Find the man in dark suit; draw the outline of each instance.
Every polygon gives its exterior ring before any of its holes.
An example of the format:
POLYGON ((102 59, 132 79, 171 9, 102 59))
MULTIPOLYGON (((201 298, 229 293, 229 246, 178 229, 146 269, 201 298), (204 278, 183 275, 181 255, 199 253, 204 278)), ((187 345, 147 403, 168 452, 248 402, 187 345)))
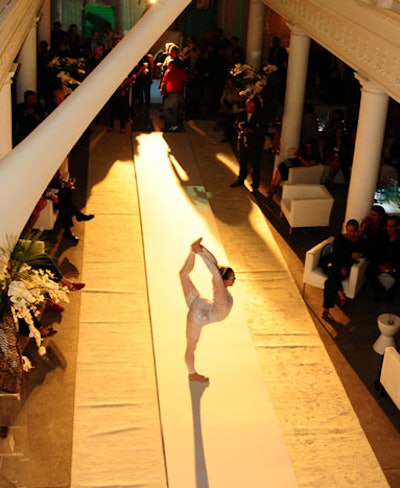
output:
POLYGON ((260 182, 260 162, 261 154, 265 132, 263 120, 259 100, 253 97, 246 100, 246 110, 239 113, 235 126, 237 131, 238 137, 239 165, 240 165, 239 174, 237 180, 229 186, 233 188, 243 186, 248 173, 248 167, 250 166, 252 174, 252 185, 253 193, 257 193, 260 182))

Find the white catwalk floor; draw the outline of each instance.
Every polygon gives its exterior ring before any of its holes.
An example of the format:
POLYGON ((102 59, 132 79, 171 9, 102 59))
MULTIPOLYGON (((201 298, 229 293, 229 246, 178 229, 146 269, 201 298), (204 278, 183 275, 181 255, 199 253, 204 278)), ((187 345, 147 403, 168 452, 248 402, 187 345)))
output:
MULTIPOLYGON (((177 274, 188 254, 190 243, 201 235, 204 243, 214 253, 221 264, 227 263, 217 227, 187 137, 183 134, 173 135, 175 151, 172 155, 162 133, 141 134, 135 138, 135 165, 138 184, 151 319, 153 335, 168 479, 170 488, 207 487, 233 488, 274 486, 293 487, 297 485, 251 339, 241 305, 232 288, 235 303, 232 314, 223 323, 211 324, 203 329, 197 356, 198 371, 210 376, 210 386, 188 382, 183 356, 185 345, 185 316, 187 310, 177 274)), ((198 286, 202 296, 211 297, 211 276, 201 259, 197 258, 193 280, 198 286)))
MULTIPOLYGON (((82 276, 87 285, 82 293, 74 411, 71 487, 168 488, 228 488, 336 487, 384 488, 387 483, 326 352, 293 279, 263 215, 245 188, 229 189, 229 183, 235 179, 238 164, 229 146, 218 143, 220 136, 207 129, 194 127, 183 134, 135 134, 132 150, 128 134, 102 132, 92 145, 90 156, 89 189, 86 211, 97 215, 85 229, 82 276), (208 386, 189 384, 184 361, 186 308, 177 276, 193 240, 200 236, 221 263, 234 266, 238 279, 232 290, 235 306, 226 321, 205 327, 197 353, 197 369, 211 378, 208 386)), ((193 277, 204 295, 210 295, 210 275, 199 259, 193 277)))

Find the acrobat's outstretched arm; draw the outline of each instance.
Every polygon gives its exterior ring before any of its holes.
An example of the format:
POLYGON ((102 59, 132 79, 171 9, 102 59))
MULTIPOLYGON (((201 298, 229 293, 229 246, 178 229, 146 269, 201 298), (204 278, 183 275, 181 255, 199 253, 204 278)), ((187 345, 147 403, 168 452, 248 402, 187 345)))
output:
POLYGON ((204 261, 211 273, 213 277, 213 281, 216 285, 216 283, 222 283, 222 277, 218 268, 217 260, 211 252, 201 244, 202 237, 192 244, 191 249, 196 253, 203 258, 204 261))

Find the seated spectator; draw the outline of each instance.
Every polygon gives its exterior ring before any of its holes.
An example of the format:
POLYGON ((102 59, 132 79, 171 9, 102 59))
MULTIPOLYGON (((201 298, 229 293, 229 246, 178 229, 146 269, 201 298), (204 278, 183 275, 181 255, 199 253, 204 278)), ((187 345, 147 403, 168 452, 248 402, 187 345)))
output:
POLYGON ((324 285, 324 298, 322 312, 322 318, 329 318, 329 308, 333 308, 338 297, 342 307, 346 302, 346 297, 343 291, 342 280, 348 277, 350 273, 351 265, 364 255, 364 245, 358 234, 359 230, 359 225, 356 220, 350 219, 346 224, 345 233, 336 237, 333 242, 333 250, 329 260, 321 265, 324 272, 328 277, 324 285))
POLYGON ((370 263, 367 272, 374 295, 374 300, 379 301, 383 299, 387 302, 392 301, 400 280, 400 239, 399 220, 397 216, 388 216, 386 220, 386 232, 380 235, 373 250, 374 252, 370 254, 370 263))
POLYGON ((234 124, 242 102, 240 95, 239 96, 240 90, 236 85, 233 77, 226 77, 225 86, 219 102, 219 109, 217 121, 215 129, 218 130, 221 125, 224 135, 224 136, 221 142, 226 142, 233 139, 235 133, 234 124))
POLYGON ((294 167, 302 167, 300 166, 309 167, 318 164, 320 161, 319 153, 312 143, 313 142, 308 142, 303 146, 301 150, 295 150, 294 157, 286 159, 279 164, 272 178, 270 188, 267 195, 271 198, 274 193, 276 193, 281 181, 287 181, 288 178, 289 168, 294 167))
POLYGON ((369 254, 374 252, 373 248, 375 244, 386 232, 386 213, 384 208, 380 205, 373 205, 370 211, 370 214, 364 218, 360 226, 359 233, 359 237, 366 239, 366 249, 367 257, 369 260, 369 254))

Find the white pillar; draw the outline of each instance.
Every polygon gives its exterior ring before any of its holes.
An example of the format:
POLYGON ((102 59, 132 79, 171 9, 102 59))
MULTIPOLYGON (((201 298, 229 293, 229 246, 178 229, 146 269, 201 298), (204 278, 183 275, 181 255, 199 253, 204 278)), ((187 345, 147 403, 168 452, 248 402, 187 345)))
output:
POLYGON ((190 2, 190 0, 161 0, 148 10, 122 40, 77 89, 30 134, 8 154, 0 160, 0 179, 1 183, 0 200, 0 208, 8 210, 0 215, 0 246, 5 243, 6 236, 19 236, 31 212, 43 191, 57 169, 95 116, 118 87, 122 81, 156 41, 159 34, 167 29, 190 2))
POLYGON ((304 103, 305 92, 307 76, 310 39, 303 31, 294 25, 290 25, 291 32, 288 62, 286 87, 280 146, 280 153, 276 159, 275 164, 287 157, 289 148, 297 148, 299 144, 304 103))
POLYGON ((258 70, 261 66, 261 61, 263 42, 264 23, 265 13, 265 4, 260 0, 250 0, 247 31, 246 50, 246 63, 249 64, 258 70))
POLYGON ((353 159, 350 183, 347 201, 345 221, 353 218, 360 221, 368 214, 373 203, 375 191, 379 173, 388 106, 388 96, 376 85, 372 82, 363 78, 357 74, 356 77, 360 82, 362 86, 361 91, 361 100, 358 121, 354 155, 353 159))
POLYGON ((52 29, 51 20, 51 0, 44 0, 40 13, 40 18, 38 28, 38 36, 39 42, 43 41, 47 41, 50 48, 51 34, 51 27, 52 29))
POLYGON ((37 91, 37 23, 35 19, 34 25, 32 25, 21 49, 17 57, 17 61, 19 67, 16 79, 16 102, 18 103, 23 102, 24 98, 23 97, 25 91, 30 90, 37 91))
POLYGON ((2 127, 0 134, 0 159, 12 150, 12 115, 11 92, 12 79, 17 68, 17 64, 14 64, 9 72, 7 77, 0 92, 0 127, 2 127))

